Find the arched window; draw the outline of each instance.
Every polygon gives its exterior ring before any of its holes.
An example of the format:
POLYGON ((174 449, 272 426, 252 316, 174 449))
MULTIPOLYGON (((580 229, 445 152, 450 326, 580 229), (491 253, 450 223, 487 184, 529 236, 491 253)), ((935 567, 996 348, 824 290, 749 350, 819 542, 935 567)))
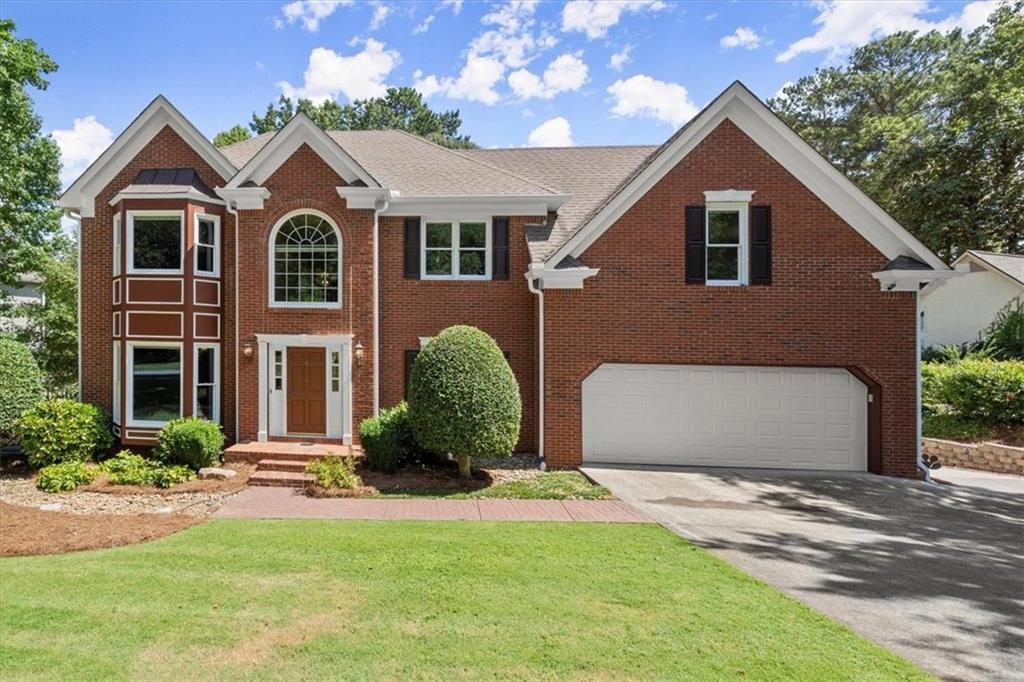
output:
POLYGON ((339 238, 337 228, 323 216, 313 213, 299 213, 291 216, 282 221, 273 233, 272 243, 272 300, 274 304, 301 306, 336 306, 340 301, 340 259, 339 238))

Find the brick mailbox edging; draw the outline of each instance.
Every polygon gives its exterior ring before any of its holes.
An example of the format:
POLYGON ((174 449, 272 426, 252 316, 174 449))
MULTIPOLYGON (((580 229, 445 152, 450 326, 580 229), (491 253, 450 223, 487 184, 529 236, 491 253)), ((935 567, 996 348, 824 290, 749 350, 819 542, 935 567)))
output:
POLYGON ((956 466, 993 472, 1024 475, 1024 448, 986 442, 969 444, 945 440, 922 438, 925 455, 936 456, 944 466, 956 466))

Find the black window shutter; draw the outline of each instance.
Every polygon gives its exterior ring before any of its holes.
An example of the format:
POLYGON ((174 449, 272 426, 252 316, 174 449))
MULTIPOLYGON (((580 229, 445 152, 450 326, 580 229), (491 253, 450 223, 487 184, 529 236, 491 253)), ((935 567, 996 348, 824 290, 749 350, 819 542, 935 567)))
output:
POLYGON ((492 279, 500 279, 505 280, 509 279, 509 217, 494 217, 492 221, 493 232, 492 237, 492 279))
POLYGON ((751 285, 770 285, 772 280, 772 250, 771 245, 772 241, 771 206, 752 206, 751 211, 751 248, 750 263, 751 285))
POLYGON ((405 389, 404 396, 408 398, 408 391, 412 373, 413 365, 420 350, 406 350, 404 353, 404 383, 405 389))
POLYGON ((685 218, 686 222, 685 253, 686 283, 704 283, 706 279, 706 265, 705 210, 704 206, 686 206, 685 218))
POLYGON ((407 279, 420 279, 420 217, 406 217, 404 224, 404 277, 407 279))

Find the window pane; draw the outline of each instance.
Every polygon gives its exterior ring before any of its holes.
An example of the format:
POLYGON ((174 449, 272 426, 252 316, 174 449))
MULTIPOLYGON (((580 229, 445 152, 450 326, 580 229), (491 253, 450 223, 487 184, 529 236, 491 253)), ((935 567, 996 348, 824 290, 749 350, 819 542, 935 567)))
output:
POLYGON ((214 272, 214 251, 212 247, 199 245, 197 247, 197 267, 200 272, 214 272))
POLYGON ((134 222, 134 267, 140 269, 177 269, 181 267, 181 221, 176 218, 149 218, 135 217, 134 222))
POLYGON ((485 223, 460 223, 460 247, 465 248, 485 248, 486 244, 486 227, 485 223))
POLYGON ((175 348, 153 348, 135 347, 133 353, 133 371, 132 414, 134 420, 163 422, 179 417, 181 388, 180 381, 180 351, 175 348))
POLYGON ((210 420, 214 420, 214 407, 213 403, 215 390, 210 386, 200 386, 196 388, 197 416, 210 420))
POLYGON ((729 281, 738 280, 739 274, 738 247, 707 247, 707 280, 725 280, 729 281))
POLYGON ((199 348, 197 352, 197 357, 196 380, 198 384, 210 384, 214 382, 215 371, 214 362, 215 351, 211 348, 199 348))
POLYGON ((215 229, 214 222, 209 220, 201 219, 199 220, 197 241, 199 244, 213 246, 215 243, 215 229))
POLYGON ((452 227, 450 223, 427 223, 426 228, 426 246, 430 248, 439 248, 450 247, 452 244, 452 227))
POLYGON ((275 254, 274 267, 274 300, 278 302, 305 303, 337 303, 339 299, 339 284, 340 256, 337 235, 329 223, 315 215, 305 214, 290 218, 278 231, 274 245, 275 254))
POLYGON ((708 215, 708 244, 739 244, 739 213, 735 211, 711 211, 708 215))
POLYGON ((485 275, 485 251, 460 251, 460 275, 485 275))
POLYGON ((451 274, 452 260, 450 251, 428 251, 426 254, 426 271, 428 275, 446 275, 451 274))

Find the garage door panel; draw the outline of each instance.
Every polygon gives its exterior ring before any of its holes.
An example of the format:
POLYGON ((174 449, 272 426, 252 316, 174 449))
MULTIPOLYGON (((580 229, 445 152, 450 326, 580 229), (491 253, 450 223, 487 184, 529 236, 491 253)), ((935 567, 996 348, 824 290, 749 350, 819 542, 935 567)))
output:
POLYGON ((847 470, 865 470, 867 462, 867 388, 845 370, 828 368, 785 368, 705 366, 607 365, 601 367, 583 382, 583 435, 584 461, 613 463, 745 466, 847 470))

